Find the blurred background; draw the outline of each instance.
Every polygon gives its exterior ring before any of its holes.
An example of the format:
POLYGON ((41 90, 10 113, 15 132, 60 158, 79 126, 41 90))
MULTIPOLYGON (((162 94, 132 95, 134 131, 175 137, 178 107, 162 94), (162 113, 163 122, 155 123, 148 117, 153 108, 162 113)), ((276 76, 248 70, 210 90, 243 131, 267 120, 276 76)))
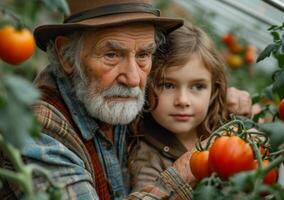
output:
MULTIPOLYGON (((279 25, 283 23, 284 19, 284 0, 220 0, 154 0, 154 2, 161 11, 162 15, 169 16, 180 17, 201 27, 212 37, 217 47, 221 52, 227 64, 227 72, 230 85, 242 89, 249 91, 252 95, 259 92, 266 86, 272 82, 271 77, 272 72, 278 67, 275 59, 270 58, 256 64, 255 61, 260 52, 269 44, 274 41, 267 30, 271 25, 279 25)), ((32 30, 37 26, 41 24, 54 23, 62 22, 63 16, 63 10, 57 4, 62 4, 63 1, 41 0, 1 0, 0 5, 1 11, 3 16, 3 7, 6 11, 11 10, 21 16, 21 20, 32 30)), ((18 66, 14 66, 14 71, 32 81, 39 70, 46 66, 48 62, 44 53, 37 49, 32 58, 18 66)), ((0 66, 9 65, 0 60, 0 66)))

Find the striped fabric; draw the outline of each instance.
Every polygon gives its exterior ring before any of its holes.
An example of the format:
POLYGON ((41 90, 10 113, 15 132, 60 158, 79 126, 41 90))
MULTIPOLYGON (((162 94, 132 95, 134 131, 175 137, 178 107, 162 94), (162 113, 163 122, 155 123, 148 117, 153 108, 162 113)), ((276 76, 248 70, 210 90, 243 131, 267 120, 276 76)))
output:
MULTIPOLYGON (((96 190, 100 199, 103 200, 107 200, 111 199, 107 181, 104 175, 103 169, 102 168, 92 140, 90 140, 84 143, 87 149, 92 161, 92 165, 90 165, 94 168, 95 176, 96 183, 95 184, 96 190)), ((55 89, 45 86, 39 88, 42 94, 42 100, 52 105, 60 111, 72 126, 72 128, 76 131, 78 136, 80 136, 79 129, 78 129, 73 121, 69 111, 67 109, 61 97, 57 92, 55 89), (49 94, 53 94, 52 99, 49 94)), ((63 145, 65 141, 66 143, 70 141, 63 140, 63 145)), ((48 116, 51 117, 53 116, 48 116)))

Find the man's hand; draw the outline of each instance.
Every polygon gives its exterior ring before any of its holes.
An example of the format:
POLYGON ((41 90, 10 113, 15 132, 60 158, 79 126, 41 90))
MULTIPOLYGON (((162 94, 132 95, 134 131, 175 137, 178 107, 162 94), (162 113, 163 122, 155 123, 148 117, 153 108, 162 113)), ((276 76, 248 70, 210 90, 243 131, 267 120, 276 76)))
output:
POLYGON ((193 152, 189 151, 185 153, 180 157, 173 163, 173 167, 179 172, 179 174, 186 182, 191 183, 192 186, 195 185, 196 179, 193 175, 190 168, 190 158, 192 153, 193 152))
POLYGON ((227 91, 227 96, 226 101, 229 111, 230 112, 234 114, 246 116, 251 116, 252 112, 252 102, 250 94, 246 91, 237 89, 233 87, 229 87, 227 91))

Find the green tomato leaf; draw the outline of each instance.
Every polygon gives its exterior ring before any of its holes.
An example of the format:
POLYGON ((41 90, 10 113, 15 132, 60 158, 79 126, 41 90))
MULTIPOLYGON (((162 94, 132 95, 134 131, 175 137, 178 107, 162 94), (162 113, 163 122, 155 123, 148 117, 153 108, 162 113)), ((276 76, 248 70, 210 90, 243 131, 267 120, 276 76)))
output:
POLYGON ((10 75, 8 75, 4 77, 4 84, 6 84, 7 91, 10 92, 11 96, 11 98, 15 98, 16 99, 21 103, 25 105, 32 105, 40 96, 40 94, 38 90, 33 87, 33 85, 26 80, 22 78, 16 76, 10 75))
POLYGON ((273 37, 274 42, 275 41, 279 41, 280 40, 280 36, 278 32, 274 31, 272 31, 271 34, 273 37))
POLYGON ((33 112, 14 98, 10 96, 8 104, 0 109, 0 131, 6 141, 16 147, 20 149, 22 148, 26 140, 29 136, 33 126, 34 121, 33 112))
POLYGON ((279 95, 280 99, 283 99, 284 97, 284 69, 282 69, 276 72, 275 73, 273 77, 274 82, 273 85, 273 91, 279 95))
POLYGON ((278 27, 277 25, 273 25, 269 28, 267 29, 270 31, 278 27))
POLYGON ((269 45, 261 52, 256 61, 257 62, 259 62, 267 57, 269 57, 273 51, 274 51, 279 47, 275 44, 271 44, 269 45))
POLYGON ((283 132, 284 128, 284 123, 279 121, 275 122, 263 123, 260 123, 258 126, 260 129, 268 135, 271 141, 271 146, 273 149, 277 149, 280 145, 284 143, 284 136, 283 132))
POLYGON ((257 177, 256 176, 256 172, 254 171, 249 171, 247 172, 242 172, 238 173, 230 178, 230 182, 232 183, 232 188, 237 191, 251 191, 253 188, 254 183, 257 177))
POLYGON ((279 53, 274 55, 278 62, 278 65, 280 68, 284 68, 284 54, 281 54, 279 53))
POLYGON ((284 53, 284 34, 282 34, 282 46, 281 49, 283 55, 284 53))
POLYGON ((46 7, 51 10, 53 11, 57 11, 62 12, 66 15, 69 15, 69 8, 65 0, 42 0, 46 7))
POLYGON ((200 185, 198 186, 197 186, 193 193, 193 195, 194 199, 199 200, 216 200, 222 197, 219 191, 214 186, 210 185, 200 185))

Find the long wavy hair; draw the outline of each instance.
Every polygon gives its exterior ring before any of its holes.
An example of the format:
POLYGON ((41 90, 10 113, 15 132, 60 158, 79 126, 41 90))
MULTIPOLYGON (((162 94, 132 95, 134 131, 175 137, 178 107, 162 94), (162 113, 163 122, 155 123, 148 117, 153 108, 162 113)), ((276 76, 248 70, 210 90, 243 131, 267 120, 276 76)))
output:
MULTIPOLYGON (((185 65, 193 54, 197 54, 200 58, 209 72, 211 73, 212 81, 212 92, 207 115, 203 122, 198 126, 198 133, 199 137, 208 135, 225 121, 228 119, 228 112, 226 108, 227 83, 225 72, 225 65, 221 56, 216 49, 214 44, 210 38, 202 29, 192 25, 185 25, 168 35, 166 43, 158 49, 154 57, 153 68, 149 76, 148 86, 146 92, 146 103, 143 111, 149 112, 155 109, 158 103, 157 92, 159 89, 159 85, 164 78, 164 74, 166 69, 173 66, 181 66, 185 65)), ((138 125, 141 118, 139 116, 135 123, 134 128, 137 132, 138 125)))

